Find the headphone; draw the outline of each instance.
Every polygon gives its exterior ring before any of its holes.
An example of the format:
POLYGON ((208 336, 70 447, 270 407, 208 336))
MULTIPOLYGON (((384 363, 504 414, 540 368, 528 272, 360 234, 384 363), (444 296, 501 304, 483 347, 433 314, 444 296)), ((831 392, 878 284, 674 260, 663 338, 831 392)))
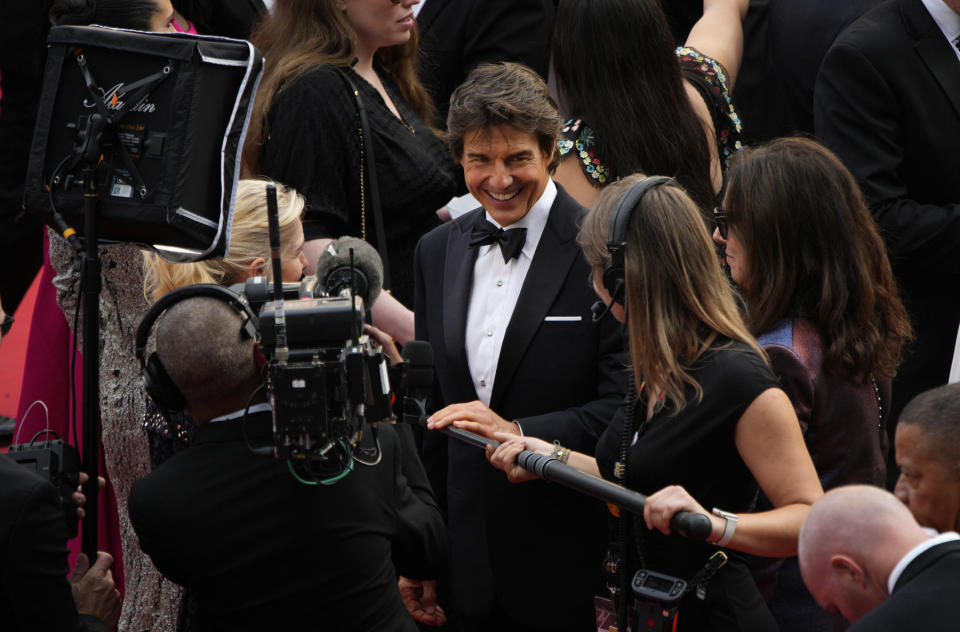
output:
POLYGON ((599 322, 610 310, 614 304, 625 305, 625 266, 624 253, 626 246, 626 234, 632 211, 637 207, 646 193, 651 189, 660 185, 677 184, 673 178, 665 176, 651 176, 638 181, 629 187, 619 200, 611 218, 607 246, 610 258, 604 262, 602 278, 603 285, 611 295, 611 304, 605 304, 602 300, 598 300, 591 306, 592 322, 599 322))
POLYGON ((141 368, 141 374, 146 391, 162 410, 172 412, 183 410, 187 402, 180 390, 170 377, 156 352, 146 358, 146 348, 148 339, 153 326, 163 313, 173 305, 189 298, 204 296, 217 299, 233 306, 243 320, 240 331, 241 339, 257 338, 258 318, 250 306, 237 294, 221 286, 213 284, 196 284, 174 290, 160 298, 145 314, 137 330, 135 341, 135 353, 141 368))
POLYGON ((604 286, 611 295, 613 302, 624 306, 625 296, 625 267, 624 252, 626 248, 626 236, 629 222, 633 209, 637 207, 646 193, 653 188, 658 186, 677 183, 673 178, 665 176, 652 176, 639 181, 630 186, 620 199, 611 218, 607 249, 611 257, 604 263, 602 279, 604 286))

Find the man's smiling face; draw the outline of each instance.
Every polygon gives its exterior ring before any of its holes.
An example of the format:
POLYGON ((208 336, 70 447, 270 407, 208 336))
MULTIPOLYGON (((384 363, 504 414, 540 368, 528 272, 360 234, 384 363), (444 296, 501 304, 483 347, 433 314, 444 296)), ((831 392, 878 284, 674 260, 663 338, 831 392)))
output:
POLYGON ((494 126, 489 129, 478 128, 465 134, 463 153, 461 160, 468 189, 499 225, 505 227, 521 219, 543 194, 550 176, 549 167, 552 156, 541 151, 536 134, 522 132, 511 126, 503 124, 494 126))

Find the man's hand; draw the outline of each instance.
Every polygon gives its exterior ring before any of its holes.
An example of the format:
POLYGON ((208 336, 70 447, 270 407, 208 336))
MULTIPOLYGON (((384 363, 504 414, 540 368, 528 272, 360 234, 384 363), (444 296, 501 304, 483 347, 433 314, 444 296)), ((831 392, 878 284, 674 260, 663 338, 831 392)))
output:
POLYGON ((398 581, 398 586, 403 602, 412 618, 422 624, 439 626, 445 624, 447 619, 443 610, 436 602, 436 580, 425 580, 421 581, 409 579, 401 576, 398 581))
POLYGON ((111 570, 113 559, 109 553, 98 551, 97 560, 91 568, 86 555, 81 553, 70 577, 71 586, 78 613, 91 615, 101 620, 110 630, 115 627, 119 618, 121 603, 120 595, 115 586, 111 570))
POLYGON ((509 422, 498 415, 480 401, 474 401, 468 403, 452 404, 434 413, 427 421, 427 429, 436 430, 452 424, 455 427, 492 439, 495 432, 516 435, 521 435, 519 426, 514 422, 509 422))
MULTIPOLYGON (((86 501, 86 497, 82 489, 89 479, 88 475, 82 471, 79 474, 79 485, 76 491, 72 493, 71 499, 76 508, 76 516, 78 520, 83 520, 85 516, 85 511, 84 506, 86 501)), ((98 476, 98 486, 101 491, 105 488, 105 478, 98 476)))

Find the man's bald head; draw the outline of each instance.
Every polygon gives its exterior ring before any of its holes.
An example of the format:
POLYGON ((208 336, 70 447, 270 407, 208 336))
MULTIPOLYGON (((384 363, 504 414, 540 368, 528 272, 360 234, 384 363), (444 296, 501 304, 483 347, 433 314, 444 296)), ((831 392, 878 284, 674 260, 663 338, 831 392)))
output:
POLYGON ((880 488, 862 485, 840 487, 830 491, 813 504, 801 529, 799 539, 799 562, 804 581, 817 602, 829 612, 840 611, 851 623, 877 606, 887 595, 887 579, 894 566, 912 548, 927 538, 908 509, 890 493, 880 488))
POLYGON ((243 403, 260 381, 254 357, 254 340, 241 336, 242 320, 236 309, 218 299, 206 297, 193 297, 176 303, 164 312, 157 329, 157 352, 167 372, 187 400, 187 407, 192 411, 197 408, 227 407, 224 413, 236 410, 237 402, 243 403))

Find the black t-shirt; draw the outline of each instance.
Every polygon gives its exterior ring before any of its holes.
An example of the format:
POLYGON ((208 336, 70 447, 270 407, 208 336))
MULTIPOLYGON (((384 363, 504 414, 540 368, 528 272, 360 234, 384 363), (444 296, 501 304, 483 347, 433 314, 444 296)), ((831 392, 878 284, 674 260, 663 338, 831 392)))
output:
MULTIPOLYGON (((739 454, 734 441, 734 430, 742 414, 759 395, 770 388, 778 387, 778 381, 759 355, 743 343, 720 340, 689 367, 690 374, 701 386, 704 396, 699 400, 692 386, 686 388, 687 405, 673 416, 663 409, 655 412, 629 450, 627 487, 648 495, 670 485, 681 485, 708 511, 715 507, 736 513, 750 511, 758 486, 739 454)), ((712 545, 644 529, 642 535, 645 568, 690 580, 717 549, 712 545)), ((755 611, 760 620, 769 617, 752 581, 736 554, 731 554, 731 563, 723 569, 709 589, 706 609, 714 604, 737 611, 755 611)), ((625 411, 622 406, 597 445, 596 458, 603 478, 613 479, 613 465, 619 458, 625 411)), ((687 605, 697 600, 691 593, 681 610, 680 621, 691 625, 693 621, 687 605)), ((630 574, 634 572, 639 564, 635 542, 631 542, 630 574)), ((636 406, 638 419, 646 412, 646 399, 641 395, 636 406)), ((740 629, 717 624, 715 619, 708 619, 712 629, 740 629)), ((742 612, 731 618, 743 620, 742 612)), ((765 629, 749 626, 744 629, 765 629)))
MULTIPOLYGON (((361 234, 361 156, 356 102, 336 68, 324 65, 311 68, 281 89, 275 96, 268 115, 269 137, 260 154, 261 173, 295 188, 309 203, 303 225, 306 239, 361 234)), ((388 108, 377 90, 349 68, 348 74, 359 91, 367 115, 375 155, 380 200, 395 296, 410 305, 413 298, 413 251, 419 237, 440 223, 435 213, 458 192, 457 169, 446 148, 405 101, 392 77, 382 70, 377 73, 403 120, 398 119, 388 108)), ((367 241, 376 242, 370 200, 366 204, 367 241)))

